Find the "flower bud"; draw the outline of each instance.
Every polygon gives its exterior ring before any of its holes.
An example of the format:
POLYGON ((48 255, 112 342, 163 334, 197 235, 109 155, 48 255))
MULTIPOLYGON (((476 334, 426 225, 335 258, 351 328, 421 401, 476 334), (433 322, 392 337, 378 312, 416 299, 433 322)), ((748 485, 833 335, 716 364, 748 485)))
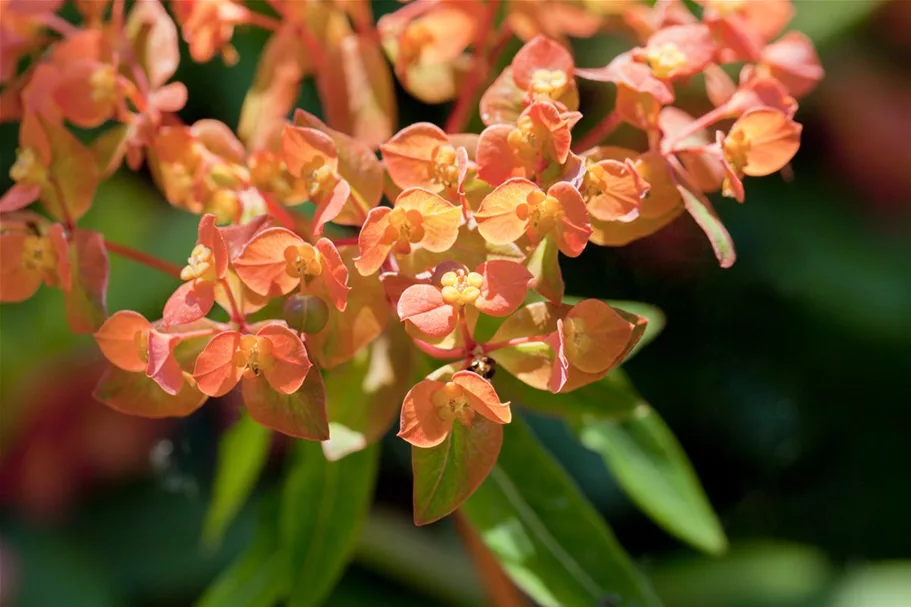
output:
POLYGON ((317 333, 325 327, 328 321, 329 309, 326 303, 317 296, 294 294, 286 300, 283 310, 283 317, 291 328, 308 334, 317 333))

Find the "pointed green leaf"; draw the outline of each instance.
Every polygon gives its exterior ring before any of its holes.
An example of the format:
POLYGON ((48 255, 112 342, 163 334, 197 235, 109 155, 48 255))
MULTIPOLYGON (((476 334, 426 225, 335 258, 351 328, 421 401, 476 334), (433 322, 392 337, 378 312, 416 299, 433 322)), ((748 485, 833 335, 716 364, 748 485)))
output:
POLYGON ((211 503, 209 507, 203 529, 203 542, 212 548, 220 542, 225 531, 238 512, 252 490, 268 456, 271 433, 269 429, 254 421, 247 415, 243 415, 222 437, 219 444, 217 466, 213 485, 211 503))
POLYGON ((657 413, 641 400, 633 387, 629 384, 630 398, 641 401, 631 416, 622 418, 587 415, 570 423, 583 445, 600 454, 620 484, 637 505, 659 524, 674 535, 700 549, 715 554, 726 550, 727 542, 723 530, 683 450, 670 430, 657 413))
POLYGON ((659 601, 594 507, 585 499, 564 471, 542 447, 520 418, 505 426, 504 445, 497 463, 487 480, 462 507, 462 511, 515 583, 538 603, 546 607, 590 607, 600 604, 610 604, 619 607, 642 607, 660 605, 659 601))
POLYGON ((254 538, 250 545, 230 566, 225 569, 207 589, 194 607, 273 607, 286 594, 289 575, 278 548, 279 540, 278 534, 277 499, 267 499, 262 502, 254 538))
POLYGON ((243 400, 251 417, 259 423, 290 436, 311 440, 326 440, 329 436, 329 431, 325 403, 325 390, 319 369, 314 366, 308 373, 301 387, 293 394, 284 394, 273 389, 264 376, 243 380, 241 385, 243 400))
POLYGON ((414 478, 413 503, 415 524, 421 525, 433 522, 451 513, 469 497, 485 479, 496 462, 503 440, 503 426, 476 414, 469 428, 456 421, 451 432, 441 444, 432 448, 412 447, 412 466, 414 478))
POLYGON ((287 565, 291 581, 289 607, 303 607, 322 605, 341 575, 351 557, 372 497, 377 468, 379 451, 376 444, 332 463, 327 461, 319 444, 301 441, 297 443, 293 466, 283 486, 279 519, 282 555, 287 565))

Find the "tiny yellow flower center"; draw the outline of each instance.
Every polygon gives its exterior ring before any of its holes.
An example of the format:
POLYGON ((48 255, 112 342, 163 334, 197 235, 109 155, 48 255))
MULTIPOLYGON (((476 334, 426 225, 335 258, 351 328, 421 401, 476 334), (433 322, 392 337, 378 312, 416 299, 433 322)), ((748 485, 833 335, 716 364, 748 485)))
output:
POLYGON ((646 51, 645 57, 651 69, 654 76, 658 78, 668 78, 677 70, 686 64, 687 58, 681 49, 673 42, 667 42, 659 46, 646 51))
POLYGON ((304 180, 307 191, 311 199, 328 194, 336 185, 338 181, 338 177, 335 171, 330 167, 325 158, 321 156, 317 156, 308 163, 302 167, 302 176, 304 180))
POLYGON ((747 163, 747 158, 751 147, 751 143, 747 135, 744 131, 739 129, 731 131, 722 143, 724 158, 737 174, 741 173, 743 168, 747 163))
POLYGON ((561 206, 559 200, 539 190, 535 190, 528 195, 527 200, 517 205, 515 211, 517 216, 521 221, 528 221, 526 231, 532 239, 552 230, 555 225, 561 206))
POLYGON ((432 393, 431 397, 431 401, 440 419, 447 422, 457 419, 466 424, 470 423, 474 413, 470 406, 468 397, 467 397, 463 388, 453 382, 447 382, 444 386, 432 393))
POLYGON ((134 336, 134 342, 139 358, 144 362, 148 362, 149 354, 149 331, 137 331, 134 336))
POLYGON ((419 19, 410 23, 398 40, 398 47, 399 61, 406 65, 410 65, 418 61, 424 48, 429 45, 434 41, 434 35, 430 28, 419 19))
POLYGON ((51 240, 47 237, 34 235, 30 235, 25 239, 21 261, 23 267, 27 269, 45 274, 53 273, 57 267, 57 257, 51 240))
POLYGON ((444 144, 437 147, 432 154, 432 181, 440 184, 448 188, 454 187, 458 184, 459 174, 456 151, 451 145, 444 144))
POLYGON ((323 271, 321 256, 318 250, 313 246, 308 243, 303 243, 297 246, 290 246, 285 249, 284 256, 286 263, 285 271, 290 276, 300 279, 303 284, 321 275, 323 271))
POLYGON ((420 242, 424 238, 423 218, 419 211, 412 209, 408 210, 397 208, 391 211, 388 216, 388 223, 382 240, 387 244, 394 244, 396 252, 404 254, 410 252, 411 244, 420 242))
POLYGON ((188 264, 181 270, 180 278, 185 281, 196 280, 214 282, 217 278, 212 251, 207 247, 201 244, 196 244, 188 260, 188 264))
POLYGON ((91 91, 91 98, 93 102, 100 103, 111 102, 115 100, 117 96, 117 75, 113 66, 109 65, 105 65, 96 69, 90 77, 89 83, 91 91))
POLYGON ((233 357, 233 364, 237 367, 242 368, 245 376, 259 376, 262 371, 268 368, 272 361, 271 354, 271 343, 269 340, 260 338, 253 335, 244 335, 241 339, 240 347, 235 353, 233 357))
POLYGON ((292 197, 294 189, 291 176, 288 174, 286 165, 276 154, 258 154, 251 157, 249 163, 251 183, 258 189, 272 194, 282 201, 292 197))
POLYGON ((535 96, 546 96, 552 99, 556 99, 565 91, 569 84, 569 80, 566 73, 562 70, 556 70, 538 69, 533 72, 531 79, 531 89, 535 96))
POLYGON ((10 169, 9 174, 10 178, 14 181, 26 185, 39 185, 45 182, 47 177, 47 169, 42 164, 36 151, 32 148, 19 148, 16 153, 16 160, 10 169))
POLYGON ((240 209, 240 199, 235 191, 227 188, 219 188, 210 195, 205 205, 205 212, 215 215, 217 223, 221 224, 232 223, 234 219, 238 216, 240 209))
POLYGON ((440 280, 442 297, 447 304, 454 305, 461 305, 472 304, 477 300, 481 293, 480 289, 483 283, 483 276, 475 272, 466 272, 464 268, 444 273, 440 280))
POLYGON ((727 17, 744 10, 747 0, 710 0, 706 5, 712 8, 722 17, 727 17))
POLYGON ((522 161, 526 163, 535 162, 540 157, 544 139, 539 132, 539 128, 529 116, 523 115, 517 120, 516 127, 508 134, 507 139, 508 144, 516 156, 522 161))

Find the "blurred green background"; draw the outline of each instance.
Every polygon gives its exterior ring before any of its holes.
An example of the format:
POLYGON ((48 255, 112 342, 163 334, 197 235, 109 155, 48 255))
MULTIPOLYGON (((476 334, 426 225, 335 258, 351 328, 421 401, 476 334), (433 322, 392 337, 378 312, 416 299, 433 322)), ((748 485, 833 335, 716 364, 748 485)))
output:
MULTIPOLYGON (((632 505, 595 455, 580 447, 558 421, 531 417, 533 427, 612 525, 622 543, 649 574, 668 607, 894 607, 911 605, 911 381, 911 45, 911 2, 870 3, 857 0, 805 0, 793 25, 814 37, 828 75, 818 90, 802 102, 797 120, 806 126, 790 183, 777 176, 747 182, 747 204, 717 201, 740 255, 733 269, 720 270, 699 228, 686 217, 654 236, 620 249, 589 248, 581 258, 564 264, 568 294, 652 302, 666 311, 666 331, 626 367, 642 395, 661 413, 688 453, 733 545, 726 557, 704 557, 661 531, 632 505)), ((71 336, 64 323, 60 293, 45 289, 25 304, 0 307, 0 603, 25 607, 188 606, 250 539, 256 507, 246 507, 217 551, 203 549, 200 537, 219 435, 240 408, 236 401, 211 402, 188 419, 155 422, 121 416, 90 399, 102 364, 90 338, 71 336)), ((386 437, 376 500, 352 565, 328 605, 478 605, 483 593, 448 521, 418 530, 410 522, 410 465, 407 444, 386 437)), ((103 186, 85 224, 118 241, 180 263, 195 236, 195 218, 168 207, 144 174, 121 173, 103 186)), ((183 120, 215 117, 234 127, 266 34, 242 28, 234 39, 242 60, 237 66, 183 64, 177 77, 191 89, 183 120)), ((156 318, 173 286, 171 279, 119 258, 113 258, 109 310, 131 308, 156 318)), ((420 120, 442 121, 447 111, 402 100, 400 125, 420 120)), ((609 57, 616 44, 589 39, 579 43, 578 64, 591 65, 609 57)), ((0 167, 13 164, 17 125, 0 125, 0 167)), ((258 485, 259 494, 268 494, 283 470, 277 458, 258 485)), ((305 88, 299 105, 318 113, 314 89, 305 88)), ((597 106, 596 90, 583 89, 583 109, 597 106)), ((696 96, 682 104, 696 111, 704 107, 696 96)), ((380 13, 396 5, 377 2, 380 13)))

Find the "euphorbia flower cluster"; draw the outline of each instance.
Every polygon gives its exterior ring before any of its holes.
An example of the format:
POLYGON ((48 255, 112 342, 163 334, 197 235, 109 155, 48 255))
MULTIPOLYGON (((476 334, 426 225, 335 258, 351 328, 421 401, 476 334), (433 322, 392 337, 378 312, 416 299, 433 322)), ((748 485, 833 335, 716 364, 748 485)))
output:
POLYGON ((513 412, 497 393, 494 366, 539 390, 560 394, 599 380, 622 362, 644 333, 645 319, 592 299, 566 305, 559 257, 576 258, 590 245, 619 246, 656 232, 686 212, 705 230, 724 268, 735 262, 734 247, 706 194, 745 200, 744 179, 784 170, 801 143, 796 99, 810 92, 823 74, 810 41, 798 32, 782 33, 793 11, 788 0, 699 0, 699 17, 678 0, 649 3, 576 3, 559 0, 486 0, 413 0, 374 22, 369 2, 270 1, 268 14, 237 0, 176 0, 167 7, 155 0, 75 2, 83 20, 73 24, 57 14, 64 0, 36 2, 2 2, 0 118, 20 124, 19 151, 9 173, 14 185, 0 198, 0 301, 25 301, 43 284, 62 290, 72 329, 92 333, 111 366, 96 388, 97 399, 120 411, 151 417, 182 416, 240 386, 240 397, 255 421, 300 439, 327 441, 337 404, 327 399, 323 378, 370 346, 371 373, 389 373, 391 359, 414 360, 405 343, 443 365, 402 393, 400 436, 414 446, 416 486, 433 472, 424 463, 448 452, 450 441, 481 441, 485 449, 459 451, 470 480, 447 504, 428 509, 415 491, 416 522, 429 522, 454 510, 491 470, 513 412), (100 181, 124 165, 135 170, 146 164, 169 204, 200 217, 197 240, 186 244, 186 264, 173 265, 79 227, 100 181), (179 66, 178 36, 184 37, 193 61, 238 60, 231 40, 237 27, 260 27, 272 32, 243 106, 237 133, 214 119, 186 125, 179 117, 188 89, 172 79, 179 66), (106 315, 107 254, 122 255, 173 276, 174 290, 156 321, 127 310, 106 315), (567 39, 605 34, 619 29, 638 42, 605 65, 579 66, 567 39), (453 103, 446 125, 418 122, 396 130, 395 80, 423 103, 453 103), (677 89, 702 73, 713 110, 695 117, 674 106, 677 89), (293 106, 304 78, 314 78, 326 121, 293 106), (641 149, 624 149, 604 142, 621 123, 643 132, 641 149), (500 75, 491 70, 514 35, 525 43, 500 75), (579 91, 602 88, 614 102, 585 107, 579 91), (463 132, 476 108, 484 127, 480 133, 463 132), (575 130, 584 112, 595 126, 580 136, 575 130), (480 339, 480 325, 498 327, 489 339, 480 339), (737 80, 724 67, 743 63, 737 80), (38 201, 42 213, 24 209, 38 201))

